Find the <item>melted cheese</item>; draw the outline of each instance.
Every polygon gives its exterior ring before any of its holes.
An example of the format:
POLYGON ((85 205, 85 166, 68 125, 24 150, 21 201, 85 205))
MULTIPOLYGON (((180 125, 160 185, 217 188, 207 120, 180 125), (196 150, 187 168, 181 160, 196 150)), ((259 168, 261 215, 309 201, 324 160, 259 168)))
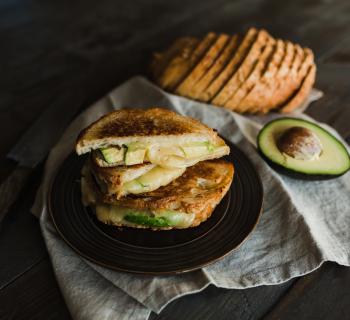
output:
POLYGON ((127 182, 123 185, 123 192, 126 194, 137 194, 141 193, 148 192, 155 190, 162 186, 164 186, 168 184, 183 174, 186 168, 164 168, 157 166, 138 178, 131 181, 127 182))
POLYGON ((194 219, 194 214, 185 213, 168 210, 164 210, 146 211, 129 208, 126 208, 112 205, 98 204, 95 208, 97 218, 101 221, 105 223, 114 224, 122 224, 128 226, 135 226, 135 223, 130 222, 124 219, 128 215, 141 215, 148 216, 163 217, 168 223, 168 225, 172 227, 185 228, 189 227, 192 223, 194 219))
POLYGON ((166 147, 164 148, 156 146, 150 147, 147 153, 147 156, 150 162, 158 165, 164 167, 185 168, 193 165, 200 161, 220 157, 227 154, 229 150, 228 146, 224 146, 208 148, 207 146, 203 145, 195 145, 197 146, 171 147, 172 148, 166 147))

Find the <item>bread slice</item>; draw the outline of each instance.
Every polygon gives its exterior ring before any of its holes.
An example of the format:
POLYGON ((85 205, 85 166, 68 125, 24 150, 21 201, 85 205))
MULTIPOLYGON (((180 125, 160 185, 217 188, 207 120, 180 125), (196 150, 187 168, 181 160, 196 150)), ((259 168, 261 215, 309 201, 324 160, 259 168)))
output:
POLYGON ((280 111, 284 113, 292 112, 294 110, 300 106, 307 98, 310 93, 311 90, 315 81, 316 73, 316 65, 313 63, 309 68, 308 72, 302 83, 300 87, 291 99, 283 106, 282 107, 280 111))
POLYGON ((214 98, 213 97, 212 103, 220 106, 224 106, 227 102, 244 82, 251 71, 253 66, 261 53, 261 50, 265 45, 267 41, 270 37, 268 33, 264 30, 260 30, 256 39, 249 51, 236 71, 229 80, 214 98))
POLYGON ((172 92, 177 88, 179 84, 183 81, 196 65, 205 54, 217 38, 217 34, 210 32, 203 38, 191 52, 187 55, 185 59, 179 59, 178 63, 172 65, 171 73, 170 74, 167 67, 162 77, 166 80, 167 84, 163 88, 172 92))
POLYGON ((276 84, 275 86, 274 93, 268 101, 267 105, 268 106, 264 107, 263 114, 278 107, 287 100, 288 100, 298 86, 296 83, 296 75, 301 64, 303 60, 303 56, 304 56, 302 48, 298 45, 293 45, 293 58, 290 63, 289 66, 284 69, 282 68, 277 74, 276 84))
POLYGON ((119 199, 115 196, 107 195, 102 193, 89 175, 86 169, 82 180, 82 188, 83 204, 93 206, 96 210, 97 218, 104 223, 116 226, 127 226, 139 228, 151 228, 157 230, 166 230, 176 228, 185 228, 198 226, 201 223, 209 218, 216 207, 228 191, 233 178, 234 170, 232 163, 221 160, 214 160, 210 161, 204 161, 186 169, 184 174, 169 184, 154 191, 138 195, 126 196, 119 199), (169 217, 169 213, 184 219, 185 223, 150 226, 137 223, 131 223, 115 213, 119 210, 125 212, 134 212, 137 214, 161 217, 169 217))
POLYGON ((277 71, 280 67, 283 57, 285 53, 285 43, 279 39, 276 43, 274 52, 272 58, 267 67, 263 73, 262 77, 241 101, 238 106, 238 108, 253 113, 257 112, 264 107, 264 103, 272 94, 271 90, 271 86, 274 82, 277 71))
POLYGON ((291 66, 287 76, 285 76, 283 80, 279 86, 277 90, 275 99, 271 107, 267 111, 280 108, 288 101, 289 101, 301 85, 301 84, 307 73, 310 66, 313 62, 314 57, 312 51, 307 48, 303 49, 298 45, 294 45, 295 51, 295 55, 291 66))
POLYGON ((135 142, 143 144, 153 144, 170 146, 184 144, 192 142, 202 142, 207 141, 216 146, 225 146, 224 142, 213 129, 192 118, 183 116, 169 110, 160 108, 152 108, 150 109, 123 109, 111 112, 103 116, 83 130, 79 135, 76 142, 76 151, 78 155, 90 152, 94 150, 111 146, 120 146, 135 142))
POLYGON ((198 39, 191 37, 183 37, 176 39, 174 43, 165 51, 160 53, 154 53, 152 61, 150 67, 153 78, 157 83, 164 72, 164 69, 172 63, 177 57, 181 57, 185 54, 188 47, 198 42, 198 39))
POLYGON ((162 186, 166 185, 183 174, 186 169, 184 168, 163 168, 151 163, 145 163, 136 165, 128 166, 123 165, 114 167, 101 167, 92 153, 89 164, 92 174, 101 191, 106 194, 110 195, 114 195, 119 199, 124 196, 130 194, 138 194, 153 191, 162 186))
POLYGON ((177 94, 188 97, 193 97, 191 90, 195 84, 207 71, 212 65, 222 51, 229 39, 229 36, 225 34, 220 34, 217 38, 213 44, 194 68, 184 80, 180 84, 175 91, 177 94))
POLYGON ((242 41, 238 47, 231 60, 217 77, 201 95, 199 99, 203 101, 207 101, 207 102, 211 101, 214 96, 219 92, 235 72, 242 61, 245 57, 250 48, 254 42, 258 33, 258 32, 255 28, 251 28, 247 32, 242 41))
POLYGON ((174 45, 175 49, 170 49, 163 54, 156 56, 151 66, 151 69, 153 66, 153 73, 156 83, 161 87, 165 89, 173 88, 177 85, 179 80, 179 76, 187 69, 188 62, 199 42, 199 40, 194 38, 190 38, 174 45), (159 63, 159 68, 154 67, 159 63))
POLYGON ((241 85, 239 88, 227 102, 224 106, 237 112, 242 112, 248 111, 244 108, 239 106, 241 101, 247 94, 260 80, 262 76, 264 70, 267 66, 270 59, 273 53, 275 43, 275 39, 269 38, 261 54, 258 58, 254 65, 252 70, 245 81, 241 85))
POLYGON ((264 101, 264 106, 257 111, 257 112, 261 113, 265 113, 277 107, 279 102, 284 100, 282 98, 286 95, 285 91, 288 90, 288 85, 286 89, 286 81, 288 81, 288 75, 293 65, 296 61, 300 61, 301 58, 298 51, 292 42, 286 41, 286 51, 280 67, 277 71, 276 75, 269 87, 269 93, 268 97, 264 101))
POLYGON ((210 68, 195 85, 191 88, 191 97, 200 101, 207 102, 207 97, 205 93, 208 87, 215 79, 226 66, 230 60, 237 47, 239 43, 239 39, 238 35, 233 35, 229 40, 226 46, 219 56, 210 68))
MULTIPOLYGON (((294 49, 295 53, 291 66, 286 75, 279 81, 278 85, 273 102, 271 102, 270 107, 267 111, 274 109, 278 107, 290 98, 295 90, 300 86, 302 79, 298 76, 299 70, 302 64, 304 57, 304 53, 302 48, 298 45, 294 45, 294 49)), ((307 71, 305 69, 304 78, 307 71)))
POLYGON ((291 84, 292 93, 300 87, 310 68, 310 67, 314 62, 314 57, 313 52, 309 48, 305 48, 303 49, 298 45, 296 45, 300 58, 300 62, 295 66, 293 64, 291 71, 290 70, 289 80, 291 84))

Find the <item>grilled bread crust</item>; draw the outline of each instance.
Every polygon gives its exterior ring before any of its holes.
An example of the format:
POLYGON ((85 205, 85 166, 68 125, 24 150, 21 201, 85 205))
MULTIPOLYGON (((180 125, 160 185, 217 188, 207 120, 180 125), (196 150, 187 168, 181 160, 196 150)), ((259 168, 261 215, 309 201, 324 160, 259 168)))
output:
POLYGON ((203 141, 208 140, 216 145, 225 145, 224 141, 220 138, 214 130, 192 118, 183 116, 169 110, 160 108, 151 108, 149 109, 122 109, 111 112, 103 116, 83 130, 79 135, 76 142, 76 151, 78 155, 86 153, 96 149, 113 145, 120 145, 132 142, 151 143, 161 143, 178 144, 195 141, 203 141))

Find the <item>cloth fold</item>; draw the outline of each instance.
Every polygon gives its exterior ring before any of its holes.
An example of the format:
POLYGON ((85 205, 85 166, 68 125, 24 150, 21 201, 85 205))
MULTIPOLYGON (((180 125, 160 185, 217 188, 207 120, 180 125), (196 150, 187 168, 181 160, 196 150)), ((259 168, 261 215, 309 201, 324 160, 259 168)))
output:
MULTIPOLYGON (((211 284, 224 288, 241 289, 257 286, 278 284, 310 272, 317 268, 325 261, 333 261, 343 265, 350 266, 350 184, 349 173, 336 179, 327 181, 301 181, 280 175, 269 167, 258 154, 255 146, 256 136, 263 123, 279 115, 245 117, 225 109, 201 103, 166 93, 141 77, 135 77, 114 90, 81 114, 71 123, 60 140, 50 153, 46 164, 44 178, 32 210, 39 218, 43 234, 53 265, 58 282, 73 318, 78 319, 147 319, 151 311, 159 312, 171 301, 181 296, 202 290, 211 284), (80 257, 59 237, 53 226, 49 216, 47 202, 49 186, 60 164, 73 149, 75 140, 79 131, 106 112, 123 107, 139 108, 159 106, 171 109, 181 114, 193 117, 214 128, 227 139, 238 145, 250 158, 261 177, 264 187, 264 208, 262 216, 255 230, 240 247, 218 262, 193 272, 174 276, 131 275, 110 270, 95 264, 80 257)), ((321 96, 320 91, 314 90, 302 108, 321 96)), ((293 116, 310 119, 302 113, 293 116)), ((324 126, 336 134, 331 128, 324 126)))

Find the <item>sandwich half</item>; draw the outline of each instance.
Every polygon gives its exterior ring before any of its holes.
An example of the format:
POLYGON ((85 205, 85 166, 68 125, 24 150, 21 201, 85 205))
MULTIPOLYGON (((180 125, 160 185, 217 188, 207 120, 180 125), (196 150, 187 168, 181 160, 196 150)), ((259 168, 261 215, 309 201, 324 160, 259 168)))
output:
POLYGON ((135 195, 127 195, 121 198, 103 192, 91 173, 91 163, 87 162, 82 171, 81 187, 83 204, 87 206, 91 206, 95 211, 97 219, 106 224, 117 226, 124 226, 138 228, 148 228, 156 230, 182 229, 197 226, 209 218, 216 207, 228 191, 232 181, 234 173, 234 169, 231 163, 221 160, 210 160, 197 163, 196 165, 190 167, 179 177, 168 184, 159 188, 154 191, 135 195))
POLYGON ((90 153, 95 163, 101 167, 130 166, 140 164, 149 163, 166 168, 185 168, 193 165, 201 161, 219 158, 230 153, 229 148, 214 130, 194 119, 180 115, 172 111, 160 108, 152 108, 147 110, 135 109, 123 109, 109 113, 90 125, 80 133, 76 142, 76 151, 78 155, 90 153))

